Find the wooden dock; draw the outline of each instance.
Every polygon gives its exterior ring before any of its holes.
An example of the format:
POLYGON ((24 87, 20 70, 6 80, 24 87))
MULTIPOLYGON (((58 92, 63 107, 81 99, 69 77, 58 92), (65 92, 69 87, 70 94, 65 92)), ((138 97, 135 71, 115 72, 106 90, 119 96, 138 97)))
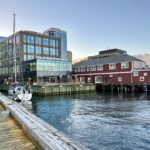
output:
POLYGON ((1 120, 3 121, 0 120, 2 123, 0 123, 0 149, 19 150, 26 149, 24 150, 33 149, 37 149, 35 148, 42 150, 42 149, 47 150, 87 150, 89 149, 85 147, 79 143, 75 141, 58 130, 44 121, 33 114, 20 104, 13 102, 7 97, 1 93, 0 94, 0 104, 2 104, 9 112, 11 116, 12 117, 5 118, 1 120), (29 141, 31 140, 32 142, 29 141))
MULTIPOLYGON (((6 117, 0 116, 0 150, 35 150, 36 148, 33 144, 27 137, 15 121, 10 117, 4 118, 6 117)), ((0 104, 0 112, 4 111, 4 110, 0 104)))

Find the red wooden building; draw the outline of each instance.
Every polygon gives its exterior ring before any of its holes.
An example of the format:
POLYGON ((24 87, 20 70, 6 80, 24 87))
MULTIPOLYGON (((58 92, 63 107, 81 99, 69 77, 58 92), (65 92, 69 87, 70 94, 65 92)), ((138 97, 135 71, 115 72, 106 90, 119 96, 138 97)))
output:
POLYGON ((119 49, 111 49, 109 50, 101 51, 100 50, 99 55, 94 56, 90 56, 87 60, 81 61, 73 65, 73 75, 74 79, 79 81, 83 83, 89 83, 118 84, 150 84, 150 70, 147 66, 145 62, 141 60, 127 54, 127 52, 119 49))

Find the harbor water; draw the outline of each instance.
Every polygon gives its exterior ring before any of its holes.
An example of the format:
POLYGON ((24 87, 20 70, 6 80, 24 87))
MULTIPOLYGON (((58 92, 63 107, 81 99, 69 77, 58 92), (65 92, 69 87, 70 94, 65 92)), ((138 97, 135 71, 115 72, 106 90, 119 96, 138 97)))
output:
POLYGON ((150 149, 150 97, 147 93, 139 94, 113 94, 87 93, 82 94, 78 94, 61 96, 39 97, 34 96, 32 101, 33 103, 33 113, 58 129, 63 132, 70 137, 76 140, 87 147, 92 150, 146 150, 150 149))

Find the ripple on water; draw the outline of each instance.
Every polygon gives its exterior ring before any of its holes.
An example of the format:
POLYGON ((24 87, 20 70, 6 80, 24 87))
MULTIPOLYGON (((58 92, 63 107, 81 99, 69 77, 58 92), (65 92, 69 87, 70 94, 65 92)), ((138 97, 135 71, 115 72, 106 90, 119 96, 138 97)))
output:
POLYGON ((141 150, 141 149, 145 150, 150 149, 150 96, 145 94, 140 95, 129 94, 125 95, 121 94, 117 95, 108 94, 88 93, 84 94, 70 96, 52 97, 33 97, 33 113, 42 118, 49 123, 60 130, 83 144, 89 148, 93 150, 108 150, 112 149, 117 150, 141 150))

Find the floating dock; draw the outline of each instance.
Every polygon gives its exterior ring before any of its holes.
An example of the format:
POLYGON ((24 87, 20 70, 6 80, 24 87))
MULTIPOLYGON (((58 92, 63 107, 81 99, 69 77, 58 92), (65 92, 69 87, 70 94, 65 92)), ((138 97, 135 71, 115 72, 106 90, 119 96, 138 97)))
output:
MULTIPOLYGON (((79 143, 68 137, 64 134, 47 123, 33 114, 20 104, 13 102, 7 97, 1 93, 0 94, 0 104, 4 106, 9 112, 11 117, 8 118, 9 123, 7 123, 7 120, 3 122, 0 126, 0 130, 2 134, 0 134, 0 141, 1 142, 6 143, 1 145, 0 146, 7 144, 6 145, 6 147, 10 141, 10 145, 18 146, 18 150, 27 149, 24 147, 22 148, 21 146, 25 146, 29 148, 35 149, 54 150, 87 150, 89 149, 79 143), (7 140, 7 138, 4 133, 6 132, 7 128, 11 129, 9 135, 14 133, 13 137, 12 135, 13 140, 11 140, 11 136, 7 140), (23 137, 23 132, 25 140, 21 137, 21 133, 23 137), (15 145, 15 140, 19 143, 15 145), (17 138, 17 134, 18 132, 18 136, 17 138), (1 137, 3 135, 5 137, 1 137), (19 127, 17 125, 18 123, 19 127)), ((17 149, 13 147, 9 150, 17 149)), ((6 148, 5 147, 1 149, 8 149, 6 148)))

